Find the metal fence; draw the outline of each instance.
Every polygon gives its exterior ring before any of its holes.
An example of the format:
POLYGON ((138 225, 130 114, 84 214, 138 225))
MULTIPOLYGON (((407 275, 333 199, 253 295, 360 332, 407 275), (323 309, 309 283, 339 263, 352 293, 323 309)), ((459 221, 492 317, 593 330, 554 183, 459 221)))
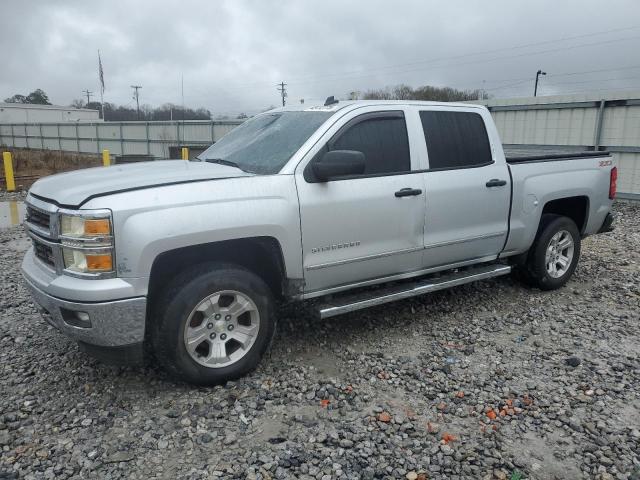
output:
POLYGON ((609 150, 617 160, 619 172, 618 179, 618 195, 623 198, 640 198, 640 92, 636 94, 595 94, 491 100, 478 102, 487 105, 495 121, 506 150, 512 152, 516 150, 536 150, 545 149, 555 152, 589 150, 609 150))
MULTIPOLYGON (((621 197, 640 198, 640 92, 636 95, 598 94, 491 100, 478 102, 487 105, 492 114, 507 151, 518 149, 565 151, 586 150, 609 150, 616 158, 619 168, 618 190, 621 197)), ((178 146, 188 146, 196 152, 216 141, 242 121, 219 121, 54 123, 24 123, 0 124, 0 143, 11 147, 45 149, 90 153, 98 153, 105 148, 115 155, 130 154, 152 155, 158 158, 177 158, 178 146)))
POLYGON ((89 153, 99 153, 105 148, 115 155, 151 155, 158 158, 169 158, 176 147, 187 146, 202 149, 218 140, 242 121, 183 121, 129 122, 74 122, 52 123, 10 123, 0 124, 0 143, 12 147, 56 150, 89 153))

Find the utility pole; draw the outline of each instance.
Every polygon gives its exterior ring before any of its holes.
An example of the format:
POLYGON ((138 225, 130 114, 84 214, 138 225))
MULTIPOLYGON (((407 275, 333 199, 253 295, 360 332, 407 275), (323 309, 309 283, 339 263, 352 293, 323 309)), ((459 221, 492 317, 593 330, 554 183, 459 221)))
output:
POLYGON ((543 70, 538 70, 536 74, 535 84, 534 91, 534 97, 538 96, 537 95, 537 93, 539 77, 541 75, 545 76, 546 74, 546 72, 541 71, 543 70))
POLYGON ((282 99, 282 106, 284 107, 286 102, 285 101, 286 96, 287 98, 286 88, 285 88, 287 84, 283 82, 279 83, 281 84, 277 84, 277 90, 280 91, 282 99))
POLYGON ((89 105, 90 101, 90 97, 92 96, 93 92, 89 91, 90 90, 86 89, 82 92, 85 93, 87 97, 87 106, 89 105))
POLYGON ((134 89, 134 93, 133 97, 136 101, 137 109, 137 120, 141 119, 140 118, 139 98, 139 91, 142 87, 143 86, 135 85, 131 85, 131 89, 132 87, 134 89))

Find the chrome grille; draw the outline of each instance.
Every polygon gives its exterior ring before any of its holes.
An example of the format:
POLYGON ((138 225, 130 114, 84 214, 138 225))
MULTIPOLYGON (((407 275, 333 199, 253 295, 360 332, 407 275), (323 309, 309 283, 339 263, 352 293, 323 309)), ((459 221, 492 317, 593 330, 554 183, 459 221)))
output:
POLYGON ((54 268, 55 268, 55 259, 52 247, 43 243, 32 237, 32 240, 36 257, 46 264, 54 268))
POLYGON ((26 204, 26 216, 24 224, 28 234, 31 238, 34 250, 35 257, 43 264, 59 273, 62 271, 61 252, 61 248, 58 237, 57 207, 51 204, 30 196, 27 197, 26 204))
POLYGON ((38 210, 30 206, 27 206, 26 213, 26 221, 48 231, 50 228, 51 219, 49 214, 38 210))

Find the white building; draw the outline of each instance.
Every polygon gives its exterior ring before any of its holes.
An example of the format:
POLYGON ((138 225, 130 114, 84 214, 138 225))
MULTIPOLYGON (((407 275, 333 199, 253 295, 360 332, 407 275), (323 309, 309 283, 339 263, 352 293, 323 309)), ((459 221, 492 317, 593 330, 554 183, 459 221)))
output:
POLYGON ((82 109, 52 105, 9 103, 0 103, 0 123, 40 123, 55 122, 100 121, 98 110, 82 109))

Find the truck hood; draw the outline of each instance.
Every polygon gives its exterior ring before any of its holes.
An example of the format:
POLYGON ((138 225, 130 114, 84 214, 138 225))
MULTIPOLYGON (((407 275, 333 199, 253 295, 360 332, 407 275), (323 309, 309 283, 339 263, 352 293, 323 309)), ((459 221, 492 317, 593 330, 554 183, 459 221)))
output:
POLYGON ((253 175, 233 167, 203 162, 194 162, 179 160, 168 160, 166 161, 153 161, 107 167, 90 168, 52 175, 38 180, 30 189, 30 193, 36 196, 55 201, 58 205, 76 207, 92 198, 120 192, 154 187, 159 186, 253 175))

